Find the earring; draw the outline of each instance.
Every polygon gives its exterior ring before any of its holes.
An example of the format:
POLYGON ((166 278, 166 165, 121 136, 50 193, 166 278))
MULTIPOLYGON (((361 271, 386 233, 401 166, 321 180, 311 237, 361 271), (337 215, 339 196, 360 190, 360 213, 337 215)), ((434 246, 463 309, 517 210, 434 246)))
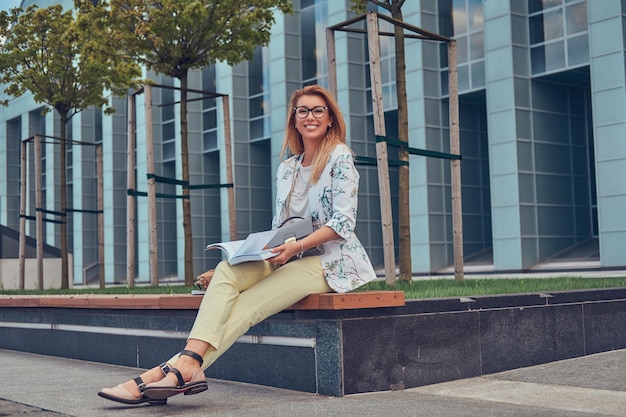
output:
POLYGON ((333 126, 329 124, 328 127, 329 129, 333 126))

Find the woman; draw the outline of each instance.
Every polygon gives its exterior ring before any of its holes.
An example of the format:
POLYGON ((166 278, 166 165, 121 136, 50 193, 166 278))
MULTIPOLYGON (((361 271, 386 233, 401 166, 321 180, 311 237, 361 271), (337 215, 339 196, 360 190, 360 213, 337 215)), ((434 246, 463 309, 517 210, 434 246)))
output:
POLYGON ((198 393, 208 389, 204 371, 242 335, 252 326, 292 305, 308 295, 319 293, 350 291, 376 278, 368 256, 354 232, 357 210, 359 173, 355 169, 352 152, 345 144, 346 126, 337 104, 328 91, 318 86, 309 86, 292 93, 282 154, 289 152, 292 156, 281 163, 277 171, 275 216, 271 226, 275 228, 291 216, 311 217, 320 227, 305 238, 278 246, 271 251, 277 254, 267 261, 245 263, 233 266, 224 261, 219 263, 208 287, 184 350, 166 362, 145 372, 139 377, 113 388, 102 389, 98 394, 104 398, 128 404, 153 403, 165 403, 168 397, 181 393, 188 395, 198 393), (325 248, 321 255, 302 257, 302 252, 321 245, 325 248))

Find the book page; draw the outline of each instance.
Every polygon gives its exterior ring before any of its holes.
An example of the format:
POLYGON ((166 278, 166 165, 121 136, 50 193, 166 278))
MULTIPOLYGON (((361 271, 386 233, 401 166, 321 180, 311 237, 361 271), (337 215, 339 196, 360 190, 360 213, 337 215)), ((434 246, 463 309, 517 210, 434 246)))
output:
POLYGON ((239 248, 234 255, 234 257, 250 254, 261 253, 270 241, 277 231, 273 230, 269 230, 267 231, 259 232, 250 234, 239 248))
POLYGON ((245 240, 237 240, 239 241, 226 242, 211 244, 206 247, 206 249, 219 249, 223 251, 226 255, 228 259, 232 258, 238 250, 243 244, 245 240))

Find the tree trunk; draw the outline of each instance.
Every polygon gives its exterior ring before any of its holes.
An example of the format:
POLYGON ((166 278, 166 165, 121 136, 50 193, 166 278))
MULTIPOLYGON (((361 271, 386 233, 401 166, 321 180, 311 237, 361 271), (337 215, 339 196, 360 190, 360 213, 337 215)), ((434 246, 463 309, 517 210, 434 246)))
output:
POLYGON ((60 118, 60 156, 59 161, 60 177, 61 211, 63 215, 62 221, 60 225, 60 239, 61 261, 61 289, 65 289, 69 288, 69 276, 67 234, 67 178, 66 145, 67 111, 58 111, 60 118))
MULTIPOLYGON (((399 228, 399 279, 411 282, 412 273, 410 218, 409 195, 409 149, 400 149, 399 154, 399 160, 403 161, 399 168, 399 180, 398 201, 399 211, 398 216, 399 228)), ((396 79, 398 114, 398 128, 399 140, 406 143, 408 148, 408 117, 406 87, 405 42, 404 29, 394 24, 395 53, 396 57, 396 79)), ((391 11, 392 17, 403 22, 401 6, 394 2, 391 11)))
MULTIPOLYGON (((183 215, 184 243, 184 273, 185 285, 192 286, 194 281, 193 272, 193 246, 191 218, 191 205, 189 189, 183 186, 183 197, 182 201, 183 215)), ((181 127, 181 156, 182 180, 189 183, 189 170, 188 139, 187 104, 188 70, 180 77, 181 89, 180 111, 181 127)))

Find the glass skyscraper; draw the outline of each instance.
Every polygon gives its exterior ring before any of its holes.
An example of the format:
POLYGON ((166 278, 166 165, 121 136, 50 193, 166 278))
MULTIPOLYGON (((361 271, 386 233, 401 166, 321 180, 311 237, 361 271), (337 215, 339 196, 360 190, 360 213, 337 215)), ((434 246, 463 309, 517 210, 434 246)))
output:
MULTIPOLYGON (((458 50, 459 100, 465 266, 468 271, 499 272, 578 268, 617 268, 626 266, 626 0, 408 0, 402 10, 407 23, 457 40, 458 50)), ((274 176, 279 159, 289 96, 293 90, 309 84, 328 85, 325 28, 353 17, 348 0, 294 0, 294 15, 277 15, 270 44, 257 50, 253 60, 231 67, 223 63, 190 74, 190 88, 229 94, 238 236, 268 228, 272 217, 274 176)), ((137 248, 137 282, 149 282, 147 198, 137 198, 137 242, 126 242, 127 99, 113 98, 117 112, 109 116, 93 108, 73 118, 68 130, 74 140, 102 143, 104 159, 104 231, 106 283, 123 283, 126 278, 126 253, 129 243, 137 248)), ((410 205, 413 274, 419 275, 449 273, 453 264, 450 161, 413 155, 410 160, 410 205)), ((446 45, 439 42, 406 39, 406 67, 410 147, 449 153, 448 85, 446 45)), ((348 142, 357 156, 376 157, 366 36, 358 33, 336 32, 338 100, 348 123, 348 142)), ((19 229, 20 142, 35 134, 53 135, 60 128, 53 112, 44 115, 28 94, 0 110, 0 224, 19 229)), ((223 110, 219 99, 192 100, 189 109, 190 184, 225 184, 223 110)), ((195 274, 214 266, 221 254, 203 249, 208 243, 229 239, 225 188, 191 190, 195 274)), ((171 178, 181 178, 177 90, 154 88, 155 175, 171 178)), ((158 198, 159 274, 163 282, 181 282, 183 275, 182 209, 178 199, 158 198)), ((377 268, 383 270, 382 237, 376 166, 358 165, 361 178, 357 232, 377 268)), ((67 215, 75 285, 93 281, 88 268, 98 262, 95 216, 75 211, 67 215)), ((69 207, 90 208, 95 207, 95 172, 93 151, 74 145, 68 150, 69 207)), ((397 105, 393 38, 381 36, 381 64, 387 137, 397 138, 397 105)), ((45 209, 58 210, 58 148, 46 144, 43 158, 45 209)), ((142 96, 137 97, 137 192, 146 190, 145 125, 142 96)), ((29 157, 28 213, 34 213, 33 157, 29 157)), ((394 222, 397 227, 397 171, 390 167, 394 222)), ((45 223, 46 243, 55 245, 59 225, 45 223)), ((159 194, 181 195, 179 185, 159 184, 159 194)), ((177 86, 175 80, 147 73, 158 84, 177 86)), ((60 1, 23 1, 24 7, 34 2, 43 7, 60 1)), ((28 222, 27 233, 34 236, 34 222, 28 222)), ((380 21, 381 31, 391 31, 389 24, 380 21)), ((60 2, 71 8, 72 0, 60 2)))

